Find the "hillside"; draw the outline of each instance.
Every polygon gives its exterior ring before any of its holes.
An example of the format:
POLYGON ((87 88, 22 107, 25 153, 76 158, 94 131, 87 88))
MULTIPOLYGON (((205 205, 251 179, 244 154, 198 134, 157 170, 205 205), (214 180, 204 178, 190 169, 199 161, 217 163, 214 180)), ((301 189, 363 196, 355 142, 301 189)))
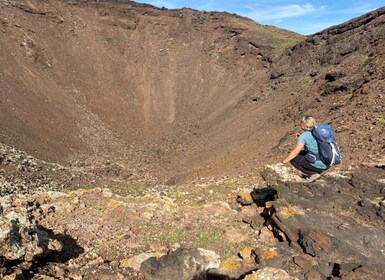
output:
POLYGON ((272 64, 272 73, 279 78, 271 79, 277 93, 285 97, 284 101, 291 110, 280 109, 278 123, 285 119, 297 121, 297 112, 313 115, 326 122, 332 123, 336 129, 344 151, 345 158, 349 163, 362 162, 383 158, 385 151, 384 117, 385 99, 384 91, 385 87, 385 72, 382 66, 384 60, 385 32, 384 24, 385 20, 385 9, 382 8, 338 26, 333 27, 309 37, 304 41, 289 50, 272 64))
MULTIPOLYGON (((129 163, 133 169, 153 174, 164 179, 196 169, 203 169, 207 164, 216 165, 217 160, 221 166, 215 170, 233 169, 228 160, 239 166, 239 143, 252 137, 252 141, 258 142, 259 136, 249 132, 265 129, 265 121, 259 124, 254 120, 265 119, 257 116, 269 113, 262 107, 252 114, 246 123, 239 118, 246 113, 240 107, 264 98, 263 86, 267 83, 270 62, 288 46, 294 45, 303 38, 296 34, 256 24, 248 19, 224 13, 207 13, 187 9, 169 11, 135 3, 80 1, 2 1, 1 6, 2 31, 1 35, 1 112, 2 142, 15 146, 39 158, 68 164, 83 165, 88 161, 107 160, 129 163)), ((256 164, 254 160, 248 171, 256 164)))

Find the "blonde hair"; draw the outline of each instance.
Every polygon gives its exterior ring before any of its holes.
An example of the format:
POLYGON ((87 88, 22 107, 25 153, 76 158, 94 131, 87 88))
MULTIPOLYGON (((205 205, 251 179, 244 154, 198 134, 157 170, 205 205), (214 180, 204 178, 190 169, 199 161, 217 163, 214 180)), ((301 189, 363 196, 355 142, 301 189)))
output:
POLYGON ((316 120, 313 117, 309 116, 304 116, 302 119, 302 123, 305 125, 308 130, 309 130, 313 129, 316 124, 316 120))

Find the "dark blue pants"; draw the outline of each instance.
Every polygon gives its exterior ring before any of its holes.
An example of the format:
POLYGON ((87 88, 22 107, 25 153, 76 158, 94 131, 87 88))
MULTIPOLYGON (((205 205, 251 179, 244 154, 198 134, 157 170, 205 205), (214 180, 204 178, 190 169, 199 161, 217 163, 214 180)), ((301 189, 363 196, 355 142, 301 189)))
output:
POLYGON ((302 151, 299 155, 289 162, 296 168, 305 174, 310 176, 314 174, 320 174, 326 170, 324 169, 320 169, 316 167, 315 167, 308 161, 307 161, 305 157, 306 153, 305 151, 302 151))

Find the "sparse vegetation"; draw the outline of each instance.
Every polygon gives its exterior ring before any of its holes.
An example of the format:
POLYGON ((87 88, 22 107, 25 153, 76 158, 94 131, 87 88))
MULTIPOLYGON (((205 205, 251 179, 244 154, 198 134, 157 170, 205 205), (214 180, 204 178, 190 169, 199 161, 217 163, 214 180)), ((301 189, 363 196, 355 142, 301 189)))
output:
POLYGON ((269 37, 282 42, 276 44, 274 48, 272 53, 273 57, 276 57, 283 53, 283 51, 287 49, 292 47, 300 42, 303 38, 302 36, 298 35, 291 34, 282 32, 282 30, 274 29, 274 27, 270 26, 265 26, 254 24, 248 26, 250 29, 256 31, 261 34, 262 40, 268 40, 269 37))
POLYGON ((242 186, 247 186, 251 185, 255 183, 257 179, 255 176, 242 176, 244 177, 221 179, 216 179, 216 182, 211 183, 197 184, 193 186, 188 185, 184 186, 175 187, 175 189, 169 188, 167 195, 180 205, 184 207, 197 206, 210 203, 217 201, 227 201, 228 199, 233 197, 242 186))

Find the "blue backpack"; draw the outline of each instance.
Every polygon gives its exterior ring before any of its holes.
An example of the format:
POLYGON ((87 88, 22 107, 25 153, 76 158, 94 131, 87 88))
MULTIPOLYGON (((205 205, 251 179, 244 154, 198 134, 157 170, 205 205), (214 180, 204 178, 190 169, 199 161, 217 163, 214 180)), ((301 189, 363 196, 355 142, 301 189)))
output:
POLYGON ((334 132, 331 126, 327 124, 317 124, 312 130, 312 136, 316 139, 318 146, 319 154, 315 156, 321 160, 325 164, 329 166, 335 165, 341 163, 342 158, 340 154, 340 151, 335 139, 334 132))

